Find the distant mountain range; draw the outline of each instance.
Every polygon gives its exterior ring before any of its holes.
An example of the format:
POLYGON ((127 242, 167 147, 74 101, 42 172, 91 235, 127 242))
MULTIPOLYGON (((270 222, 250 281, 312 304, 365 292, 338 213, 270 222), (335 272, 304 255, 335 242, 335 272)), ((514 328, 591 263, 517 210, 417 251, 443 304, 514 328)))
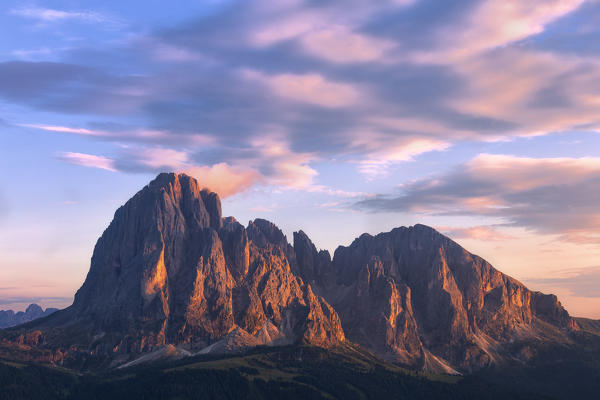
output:
POLYGON ((12 310, 0 310, 0 329, 14 326, 29 322, 39 318, 47 316, 57 311, 57 308, 48 308, 44 311, 38 304, 30 304, 27 308, 25 312, 21 311, 15 312, 12 310))
POLYGON ((161 174, 116 211, 114 218, 96 244, 87 278, 76 294, 73 305, 46 318, 21 327, 5 330, 0 335, 0 357, 38 361, 78 369, 105 369, 129 367, 161 360, 243 353, 260 346, 314 346, 331 350, 354 346, 388 363, 430 373, 467 374, 498 368, 536 368, 541 371, 548 365, 566 361, 581 379, 599 370, 600 322, 571 317, 555 296, 532 291, 430 227, 419 225, 398 228, 375 236, 363 234, 348 247, 338 246, 332 259, 328 251, 318 251, 304 231, 294 232, 292 245, 274 223, 258 218, 244 227, 232 217, 222 218, 219 195, 201 188, 196 180, 185 174, 161 174))

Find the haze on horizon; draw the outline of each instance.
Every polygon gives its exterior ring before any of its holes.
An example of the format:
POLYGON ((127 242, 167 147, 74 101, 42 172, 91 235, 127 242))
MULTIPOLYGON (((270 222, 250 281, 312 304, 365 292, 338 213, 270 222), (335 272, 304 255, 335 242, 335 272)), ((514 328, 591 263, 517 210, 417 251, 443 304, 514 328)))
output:
POLYGON ((244 222, 259 217, 273 221, 288 235, 301 228, 321 247, 333 251, 338 244, 346 245, 363 232, 376 233, 416 222, 433 226, 530 288, 556 294, 571 315, 600 318, 600 52, 600 2, 595 0, 455 1, 442 8, 433 0, 339 1, 182 1, 168 7, 159 1, 113 3, 60 1, 24 2, 10 0, 0 4, 0 134, 2 182, 0 194, 0 309, 22 310, 30 303, 66 307, 86 276, 94 243, 109 223, 115 210, 161 171, 186 172, 222 196, 224 213, 244 222))

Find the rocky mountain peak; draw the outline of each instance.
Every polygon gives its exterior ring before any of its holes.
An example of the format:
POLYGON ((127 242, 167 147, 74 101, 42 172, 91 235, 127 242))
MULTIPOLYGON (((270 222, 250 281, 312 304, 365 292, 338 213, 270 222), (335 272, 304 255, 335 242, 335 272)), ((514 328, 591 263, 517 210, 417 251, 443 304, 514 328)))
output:
POLYGON ((44 311, 38 304, 31 304, 26 308, 25 312, 26 314, 35 315, 41 315, 45 312, 44 311))
POLYGON ((270 337, 277 338, 277 343, 290 343, 306 340, 313 344, 334 345, 344 338, 338 314, 321 298, 313 294, 310 288, 292 272, 296 263, 293 251, 282 231, 269 221, 256 219, 245 228, 232 217, 222 218, 220 199, 217 194, 201 188, 195 179, 184 174, 162 173, 117 210, 113 220, 96 244, 87 278, 75 297, 74 305, 65 312, 95 334, 103 335, 98 352, 123 348, 130 352, 143 352, 168 344, 186 346, 189 351, 196 351, 222 340, 235 330, 235 337, 255 337, 266 323, 275 326, 279 332, 271 332, 270 337))
POLYGON ((202 226, 210 226, 214 229, 218 230, 222 225, 222 215, 220 198, 217 194, 205 188, 201 188, 196 179, 185 174, 181 173, 161 173, 140 192, 141 197, 147 197, 151 201, 163 202, 164 206, 174 205, 178 206, 184 216, 194 219, 202 226))
POLYGON ((484 260, 428 226, 401 227, 375 235, 363 234, 347 246, 338 246, 332 259, 328 251, 317 249, 306 233, 301 231, 293 233, 293 247, 275 223, 256 218, 245 227, 232 217, 223 218, 218 195, 200 187, 195 179, 184 174, 162 173, 116 211, 114 218, 95 246, 89 272, 71 307, 40 323, 41 328, 53 328, 52 336, 36 332, 35 341, 60 346, 61 357, 79 345, 84 354, 126 358, 172 345, 190 354, 221 351, 230 352, 258 345, 277 345, 303 342, 326 347, 336 346, 347 339, 388 360, 414 367, 443 372, 468 371, 524 356, 514 353, 515 343, 566 338, 577 326, 555 296, 531 291, 518 281, 501 273, 484 260))
POLYGON ((311 282, 340 315, 345 334, 351 340, 390 360, 424 368, 444 371, 476 369, 497 362, 508 356, 504 347, 516 339, 534 339, 544 335, 565 336, 565 331, 574 328, 572 319, 554 296, 531 291, 518 281, 501 273, 484 260, 468 252, 455 242, 430 227, 421 224, 410 227, 401 227, 375 235, 363 234, 347 247, 338 247, 331 262, 320 255, 306 236, 300 232, 294 235, 294 244, 298 261, 298 273, 306 280, 311 282))

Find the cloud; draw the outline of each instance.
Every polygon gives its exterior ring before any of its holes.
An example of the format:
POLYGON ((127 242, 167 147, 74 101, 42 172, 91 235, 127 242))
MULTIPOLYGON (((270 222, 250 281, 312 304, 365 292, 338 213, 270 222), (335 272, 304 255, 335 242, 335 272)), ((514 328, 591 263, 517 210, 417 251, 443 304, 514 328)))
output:
MULTIPOLYGON (((508 1, 452 2, 441 8, 431 1, 330 1, 322 4, 291 0, 274 4, 263 1, 236 3, 145 34, 139 34, 98 48, 85 44, 60 54, 64 62, 0 62, 0 98, 9 104, 60 115, 49 123, 43 120, 25 121, 30 127, 51 132, 78 135, 114 143, 118 170, 152 170, 160 161, 126 155, 123 145, 143 151, 156 148, 172 150, 163 167, 212 166, 223 164, 255 171, 269 184, 305 189, 314 184, 318 161, 336 160, 353 164, 367 181, 388 174, 396 164, 413 161, 423 153, 452 149, 455 144, 467 141, 494 141, 555 132, 600 130, 598 86, 600 79, 598 60, 588 53, 581 55, 537 48, 535 40, 565 16, 580 12, 578 0, 525 3, 508 1), (261 139, 276 132, 286 151, 280 155, 270 154, 261 139), (79 124, 53 122, 67 121, 75 115, 79 124)), ((69 20, 68 11, 46 17, 69 20)))
POLYGON ((22 49, 14 50, 10 53, 19 59, 31 61, 35 60, 39 58, 47 58, 51 57, 56 56, 58 52, 64 51, 69 49, 68 47, 54 48, 44 47, 33 49, 22 49))
POLYGON ((598 237, 596 233, 600 228, 600 212, 597 205, 600 200, 600 158, 531 158, 500 155, 482 154, 449 173, 426 179, 418 180, 403 186, 399 196, 380 196, 358 202, 358 208, 374 211, 408 211, 431 215, 463 215, 499 218, 507 225, 524 227, 540 233, 563 235, 564 239, 587 237, 598 237))
POLYGON ((415 55, 416 59, 423 62, 444 63, 452 62, 469 57, 477 53, 509 44, 543 32, 548 24, 574 11, 582 4, 585 0, 537 0, 525 2, 517 0, 486 0, 478 3, 473 9, 468 11, 466 18, 460 21, 456 21, 452 26, 445 26, 440 29, 438 35, 438 47, 415 55))
POLYGON ((12 296, 8 297, 0 296, 0 305, 25 304, 53 303, 58 302, 63 303, 72 302, 74 298, 70 297, 38 297, 16 296, 12 296))
POLYGON ((75 128, 63 126, 46 125, 34 124, 16 124, 19 126, 38 129, 55 132, 68 133, 83 135, 98 136, 102 136, 105 134, 102 132, 96 131, 88 129, 82 128, 75 128))
POLYGON ((168 148, 154 147, 143 147, 145 148, 134 147, 130 148, 126 147, 120 155, 116 165, 121 170, 142 170, 146 171, 179 170, 187 167, 190 162, 188 152, 168 148))
MULTIPOLYGON (((348 191, 338 189, 334 189, 321 185, 311 185, 306 188, 307 192, 322 193, 332 196, 340 197, 345 198, 361 198, 370 197, 374 195, 366 192, 348 191)), ((336 202, 336 205, 341 204, 338 202, 336 202)))
POLYGON ((70 63, 52 62, 41 62, 9 61, 0 63, 0 96, 12 102, 19 104, 24 104, 32 108, 66 114, 75 114, 118 115, 129 114, 136 111, 150 98, 149 86, 147 78, 138 74, 130 75, 118 75, 88 66, 70 63))
POLYGON ((412 161, 416 156, 433 151, 442 151, 450 147, 449 143, 441 140, 413 137, 406 137, 402 136, 394 139, 376 132, 357 132, 357 134, 351 142, 354 147, 361 150, 354 152, 364 154, 365 158, 356 161, 358 165, 359 172, 371 179, 381 176, 387 175, 389 167, 399 162, 403 162, 412 161))
POLYGON ((68 163, 72 164, 86 167, 97 168, 115 172, 117 171, 114 160, 106 157, 82 153, 68 152, 60 154, 59 159, 68 163))
POLYGON ((458 74, 464 78, 465 90, 461 95, 449 100, 448 105, 462 113, 481 115, 498 119, 515 121, 517 128, 503 133, 505 136, 520 135, 538 135, 550 132, 581 129, 586 124, 588 130, 598 129, 600 122, 596 112, 600 99, 597 90, 597 83, 600 78, 600 65, 598 60, 588 59, 515 49, 503 49, 482 57, 478 57, 454 66, 458 74), (503 64, 501 69, 496 67, 503 64))
POLYGON ((304 10, 292 9, 280 16, 272 17, 262 21, 260 25, 255 26, 251 31, 249 38, 250 43, 258 47, 270 46, 279 42, 292 39, 310 31, 316 27, 324 24, 324 15, 314 10, 304 10))
POLYGON ((349 31, 344 27, 330 27, 325 29, 320 30, 304 35, 301 40, 302 45, 309 54, 322 58, 329 61, 338 63, 382 61, 387 52, 394 48, 395 44, 389 40, 375 38, 363 34, 359 34, 349 31))
MULTIPOLYGON (((312 181, 317 172, 308 165, 315 157, 307 153, 296 153, 290 150, 288 143, 278 135, 272 134, 253 140, 250 144, 253 150, 249 154, 245 150, 238 154, 239 158, 238 163, 220 162, 208 165, 199 163, 191 150, 133 145, 123 146, 116 156, 111 158, 83 153, 62 153, 59 158, 71 164, 108 170, 135 173, 156 173, 167 170, 187 173, 197 178, 199 182, 224 197, 245 191, 255 185, 274 185, 289 189, 326 190, 324 186, 313 186, 312 181)), ((333 191, 329 194, 337 193, 333 191)))
POLYGON ((256 71, 247 70, 244 74, 248 78, 256 80, 263 83, 278 96, 292 100, 316 105, 326 107, 342 107, 349 106, 356 103, 359 97, 359 91, 351 85, 345 83, 328 81, 322 76, 318 74, 280 74, 268 76, 256 71))
POLYGON ((590 267, 586 268, 579 268, 562 271, 561 276, 557 277, 541 278, 530 278, 526 280, 529 284, 542 285, 547 286, 564 288, 568 290, 574 295, 578 297, 591 298, 596 298, 600 297, 600 287, 597 282, 600 282, 600 267, 590 267))
POLYGON ((225 163, 221 163, 211 166, 200 166, 189 163, 189 156, 187 152, 161 148, 136 148, 134 149, 126 149, 115 159, 95 155, 80 153, 62 153, 59 158, 67 163, 87 167, 97 168, 111 171, 136 172, 149 172, 156 173, 166 170, 186 173, 196 178, 202 186, 217 192, 223 198, 245 191, 263 179, 257 171, 241 167, 233 167, 225 163))
POLYGON ((250 169, 246 169, 239 167, 233 167, 225 163, 222 163, 211 166, 201 166, 189 167, 182 171, 196 178, 202 186, 218 193, 220 197, 225 198, 238 193, 246 191, 256 184, 262 181, 262 179, 258 172, 250 169))
MULTIPOLYGON (((147 129, 140 129, 118 126, 106 126, 110 129, 93 129, 77 127, 23 123, 18 123, 14 125, 28 128, 39 129, 45 131, 72 134, 93 137, 118 142, 166 143, 170 144, 176 142, 181 145, 207 146, 211 146, 215 144, 214 138, 208 135, 197 133, 179 134, 167 131, 147 129)), ((101 126, 107 124, 97 124, 101 126)))
POLYGON ((204 60, 204 59, 201 53, 191 51, 185 48, 184 48, 162 43, 152 43, 152 52, 154 56, 161 61, 176 62, 189 62, 200 61, 204 60))
POLYGON ((105 16, 99 13, 90 11, 65 11, 53 9, 37 7, 33 7, 29 8, 19 8, 10 10, 9 13, 13 15, 40 20, 46 22, 52 22, 68 20, 79 20, 100 23, 109 20, 105 16))
MULTIPOLYGON (((307 46, 309 52, 314 44, 317 55, 335 61, 338 56, 343 57, 339 52, 335 55, 328 55, 319 44, 314 42, 320 37, 327 43, 332 43, 340 44, 349 50, 360 50, 367 51, 363 46, 367 44, 372 44, 377 47, 377 43, 371 41, 365 36, 349 33, 366 22, 374 15, 387 11, 392 11, 412 4, 415 0, 398 0, 373 2, 360 0, 353 0, 346 2, 332 2, 315 6, 309 2, 290 2, 280 7, 273 7, 271 2, 266 7, 259 2, 255 2, 255 9, 243 10, 254 18, 249 24, 247 41, 252 45, 260 47, 273 46, 282 42, 297 39, 302 42, 306 40, 312 43, 307 46), (346 47, 353 44, 359 47, 346 47), (330 36, 332 32, 337 38, 330 36), (336 32, 331 31, 332 26, 336 32)), ((344 57, 353 57, 349 55, 344 57)))
POLYGON ((515 237, 502 232, 493 226, 482 226, 460 227, 438 226, 436 229, 454 239, 472 239, 486 241, 503 241, 515 239, 515 237))
POLYGON ((63 10, 40 7, 24 7, 9 9, 8 14, 38 22, 33 26, 36 28, 45 28, 54 24, 63 23, 81 23, 92 24, 96 27, 106 30, 122 30, 126 25, 123 20, 107 14, 91 10, 63 10))
POLYGON ((258 170, 260 170, 270 184, 296 189, 300 189, 307 188, 318 173, 308 164, 315 159, 315 156, 309 153, 301 153, 292 151, 289 144, 285 138, 281 133, 265 133, 262 137, 253 139, 251 145, 257 156, 246 159, 246 164, 255 165, 258 170))

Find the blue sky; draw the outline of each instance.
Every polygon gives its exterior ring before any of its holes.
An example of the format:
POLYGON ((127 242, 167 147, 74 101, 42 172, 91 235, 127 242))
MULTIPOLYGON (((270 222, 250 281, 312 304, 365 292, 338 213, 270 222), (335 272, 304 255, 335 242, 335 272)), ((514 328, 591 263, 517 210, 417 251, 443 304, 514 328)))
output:
POLYGON ((600 277, 600 54, 600 2, 576 0, 514 1, 458 1, 445 4, 427 0, 343 1, 288 0, 275 2, 257 1, 162 2, 156 1, 111 3, 95 1, 4 1, 0 6, 0 156, 2 183, 0 192, 0 308, 22 309, 31 301, 53 306, 67 306, 86 275, 93 246, 116 209, 160 171, 187 172, 222 196, 224 213, 245 222, 258 216, 276 222, 290 238, 293 230, 304 229, 319 247, 332 250, 366 231, 374 233, 417 223, 430 224, 532 288, 557 293, 572 314, 600 318, 600 292, 590 289, 589 281, 600 277))

